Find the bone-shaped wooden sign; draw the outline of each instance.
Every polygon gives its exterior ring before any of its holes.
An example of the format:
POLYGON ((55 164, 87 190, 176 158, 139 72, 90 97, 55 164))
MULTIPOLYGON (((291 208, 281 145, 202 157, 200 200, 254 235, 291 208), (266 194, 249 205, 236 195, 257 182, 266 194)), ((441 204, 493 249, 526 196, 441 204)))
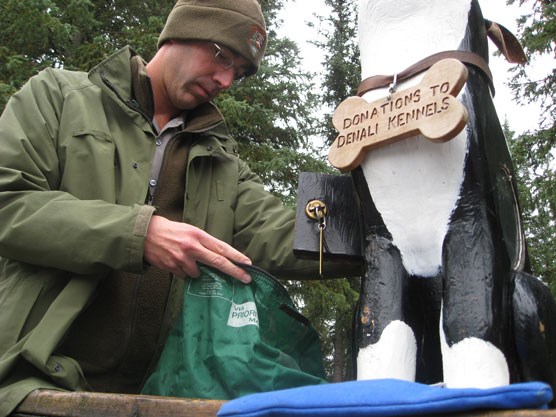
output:
POLYGON ((354 169, 361 163, 366 151, 395 142, 420 133, 433 142, 445 142, 456 136, 466 125, 468 118, 467 109, 455 98, 467 80, 468 69, 458 59, 445 59, 436 63, 427 71, 418 85, 402 91, 392 93, 390 97, 386 97, 370 103, 360 97, 350 97, 341 103, 336 110, 332 121, 339 134, 329 151, 328 157, 331 164, 341 171, 346 172, 354 169))

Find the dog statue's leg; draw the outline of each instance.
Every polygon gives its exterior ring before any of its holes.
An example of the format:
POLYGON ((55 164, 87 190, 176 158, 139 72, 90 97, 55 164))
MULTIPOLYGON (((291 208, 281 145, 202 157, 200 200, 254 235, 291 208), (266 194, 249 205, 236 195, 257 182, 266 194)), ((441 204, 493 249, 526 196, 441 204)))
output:
POLYGON ((441 333, 444 380, 448 387, 469 387, 486 388, 510 384, 510 371, 508 363, 512 363, 513 345, 511 340, 509 282, 509 271, 501 266, 506 264, 502 249, 495 245, 502 240, 493 238, 493 232, 486 204, 481 195, 480 187, 473 179, 472 167, 467 166, 461 201, 453 214, 443 250, 443 303, 440 329, 441 333))
POLYGON ((403 294, 408 293, 403 289, 407 284, 407 274, 402 264, 399 252, 388 238, 376 235, 366 236, 365 260, 367 267, 362 284, 362 290, 360 304, 358 340, 359 348, 357 359, 357 379, 368 379, 391 378, 414 381, 415 376, 417 349, 414 333, 408 324, 404 322, 403 305, 403 294))
POLYGON ((351 172, 360 206, 366 208, 361 212, 362 218, 363 252, 365 269, 362 281, 358 312, 355 324, 357 363, 357 379, 392 378, 415 381, 417 348, 414 333, 405 320, 405 298, 408 294, 409 277, 403 264, 399 250, 393 245, 391 236, 384 224, 371 198, 365 178, 361 170, 357 169, 351 172))

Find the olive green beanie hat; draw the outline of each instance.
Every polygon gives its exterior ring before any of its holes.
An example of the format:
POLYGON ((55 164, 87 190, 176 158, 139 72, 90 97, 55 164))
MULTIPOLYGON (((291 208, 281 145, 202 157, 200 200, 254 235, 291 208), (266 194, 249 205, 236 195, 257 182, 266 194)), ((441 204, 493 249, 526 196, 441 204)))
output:
POLYGON ((172 39, 185 40, 200 40, 214 42, 228 47, 248 60, 251 65, 247 75, 252 75, 258 70, 266 47, 266 34, 264 18, 258 0, 179 0, 174 6, 158 39, 158 48, 165 42, 172 39))

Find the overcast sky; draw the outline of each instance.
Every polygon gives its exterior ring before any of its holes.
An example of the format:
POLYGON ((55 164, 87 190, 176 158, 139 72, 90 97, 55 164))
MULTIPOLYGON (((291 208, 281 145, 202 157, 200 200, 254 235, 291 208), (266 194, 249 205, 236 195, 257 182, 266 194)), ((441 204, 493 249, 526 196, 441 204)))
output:
MULTIPOLYGON (((325 15, 326 8, 323 0, 287 0, 283 15, 284 24, 282 29, 284 34, 296 41, 303 50, 304 64, 306 68, 314 72, 322 72, 322 59, 317 49, 306 42, 318 37, 316 30, 306 27, 306 21, 315 21, 313 14, 325 15)), ((494 101, 501 122, 507 116, 511 128, 519 133, 528 130, 534 130, 538 123, 538 107, 533 105, 519 106, 513 99, 507 84, 510 77, 509 70, 512 64, 507 63, 503 57, 491 56, 495 49, 494 45, 489 42, 489 48, 491 52, 490 64, 494 79, 496 94, 494 101)), ((500 23, 515 34, 517 33, 516 19, 523 13, 516 4, 507 7, 506 0, 484 0, 480 2, 483 15, 490 20, 500 23)), ((552 59, 550 66, 554 63, 552 59)))

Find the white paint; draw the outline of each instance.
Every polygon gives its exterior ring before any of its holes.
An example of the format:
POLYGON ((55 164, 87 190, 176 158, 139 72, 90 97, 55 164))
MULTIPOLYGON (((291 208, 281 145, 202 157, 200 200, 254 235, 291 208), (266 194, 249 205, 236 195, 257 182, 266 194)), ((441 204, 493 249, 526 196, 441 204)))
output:
MULTIPOLYGON (((393 242, 401 252, 404 265, 411 274, 426 276, 436 275, 440 269, 442 248, 450 217, 459 197, 467 148, 467 137, 465 128, 457 137, 443 144, 433 143, 419 135, 368 153, 362 166, 374 202, 393 238, 393 242)), ((362 78, 379 74, 392 74, 403 70, 423 58, 437 52, 456 49, 465 35, 467 16, 470 6, 470 0, 404 0, 393 2, 389 0, 360 0, 359 42, 361 52, 362 78)), ((369 92, 364 96, 369 102, 387 94, 384 89, 369 92)), ((399 90, 415 85, 422 79, 422 74, 398 86, 399 90)))
POLYGON ((508 385, 510 382, 509 369, 504 355, 499 349, 489 342, 476 338, 467 338, 449 347, 441 324, 440 328, 441 348, 443 364, 444 382, 448 388, 480 388, 484 389, 508 385))
POLYGON ((375 151, 367 157, 362 165, 374 203, 393 237, 393 242, 400 250, 405 268, 409 273, 420 276, 434 276, 440 271, 442 248, 450 217, 459 197, 459 192, 463 178, 463 169, 467 145, 465 132, 445 144, 435 144, 422 137, 410 139, 395 145, 375 151))
POLYGON ((357 358, 357 380, 393 378, 410 381, 415 381, 415 376, 417 348, 414 334, 411 328, 406 324, 400 321, 392 321, 382 332, 380 340, 376 343, 368 346, 359 350, 357 358))
POLYGON ((384 74, 390 74, 402 70, 421 59, 436 52, 457 48, 464 36, 467 24, 467 16, 470 9, 470 0, 400 0, 396 1, 382 0, 360 0, 359 11, 359 41, 363 79, 371 75, 384 74))

